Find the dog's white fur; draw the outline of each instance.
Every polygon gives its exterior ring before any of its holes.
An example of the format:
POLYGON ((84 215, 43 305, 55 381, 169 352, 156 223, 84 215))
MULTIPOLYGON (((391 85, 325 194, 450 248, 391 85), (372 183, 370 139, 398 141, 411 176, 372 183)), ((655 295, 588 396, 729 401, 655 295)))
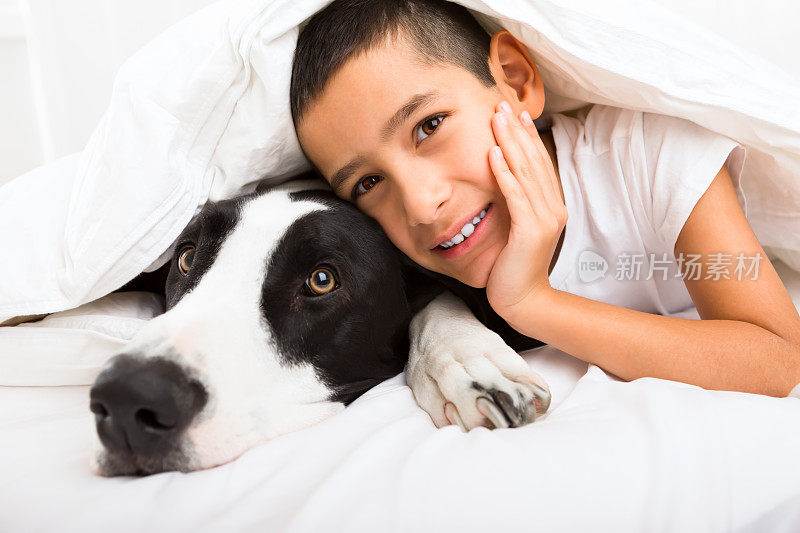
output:
MULTIPOLYGON (((124 353, 151 354, 170 359, 193 372, 207 389, 210 400, 183 437, 181 448, 189 457, 191 470, 209 468, 232 460, 254 446, 277 436, 317 423, 343 409, 342 403, 326 401, 332 391, 320 381, 309 364, 284 364, 272 343, 260 309, 261 286, 266 276, 267 258, 289 225, 300 216, 327 207, 315 202, 292 202, 286 195, 269 194, 250 202, 242 212, 240 222, 222 244, 214 263, 193 290, 185 295, 170 311, 150 321, 126 348, 124 353)), ((98 473, 106 451, 96 437, 92 465, 98 473)))
POLYGON ((545 381, 497 334, 480 323, 464 303, 447 291, 439 296, 413 318, 410 327, 411 346, 406 371, 406 380, 420 406, 428 412, 437 427, 458 423, 465 430, 486 425, 488 417, 494 425, 503 420, 479 410, 479 399, 485 394, 471 385, 476 382, 486 389, 500 390, 523 402, 538 402, 536 414, 544 413, 549 405, 549 389, 545 381), (453 407, 447 407, 451 420, 447 418, 446 406, 449 402, 453 407), (542 391, 531 388, 529 384, 537 385, 542 391))

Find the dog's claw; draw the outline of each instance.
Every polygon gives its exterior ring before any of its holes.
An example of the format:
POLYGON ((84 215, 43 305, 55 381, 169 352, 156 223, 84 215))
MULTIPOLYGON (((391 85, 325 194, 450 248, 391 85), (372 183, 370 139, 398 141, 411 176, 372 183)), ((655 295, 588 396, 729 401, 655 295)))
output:
POLYGON ((502 412, 493 401, 488 398, 481 396, 476 400, 476 404, 479 411, 487 417, 494 426, 495 429, 502 429, 510 427, 508 421, 502 412))
POLYGON ((468 431, 458 411, 453 403, 449 402, 445 404, 445 416, 450 420, 455 422, 460 428, 464 432, 468 431))
POLYGON ((501 390, 490 390, 491 399, 502 413, 508 422, 510 427, 518 427, 525 424, 530 421, 525 418, 530 416, 526 414, 525 409, 523 405, 526 399, 519 394, 516 403, 510 394, 501 390))
POLYGON ((536 406, 536 416, 540 416, 548 411, 551 401, 551 394, 549 390, 546 390, 535 384, 531 383, 526 383, 534 396, 534 402, 536 406))

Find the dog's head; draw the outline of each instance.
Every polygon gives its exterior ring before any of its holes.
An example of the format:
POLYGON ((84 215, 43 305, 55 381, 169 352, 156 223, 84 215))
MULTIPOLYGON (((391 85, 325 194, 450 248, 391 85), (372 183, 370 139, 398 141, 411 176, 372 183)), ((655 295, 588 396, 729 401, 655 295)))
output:
POLYGON ((95 413, 98 441, 93 457, 94 470, 103 475, 148 474, 168 470, 190 471, 225 464, 253 446, 275 437, 314 424, 342 410, 346 404, 377 383, 402 371, 407 354, 410 311, 399 254, 374 221, 325 190, 301 190, 310 184, 302 182, 231 200, 208 204, 178 238, 166 286, 167 312, 149 322, 122 352, 110 360, 91 388, 91 410, 95 413))

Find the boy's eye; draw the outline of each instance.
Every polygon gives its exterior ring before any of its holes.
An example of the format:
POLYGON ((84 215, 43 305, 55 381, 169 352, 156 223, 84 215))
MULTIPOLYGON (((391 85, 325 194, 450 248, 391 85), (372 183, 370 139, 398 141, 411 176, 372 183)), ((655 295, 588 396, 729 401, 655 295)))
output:
POLYGON ((418 135, 416 137, 416 143, 417 145, 435 132, 435 131, 445 118, 445 114, 439 114, 423 119, 422 123, 419 123, 415 131, 418 135))
POLYGON ((357 183, 352 192, 352 196, 353 200, 366 193, 381 181, 383 179, 379 176, 373 176, 367 176, 363 178, 357 183))
MULTIPOLYGON (((436 130, 441 124, 449 113, 440 113, 435 115, 427 117, 417 124, 415 129, 416 137, 416 145, 418 145, 429 136, 435 133, 436 130)), ((359 197, 369 191, 384 178, 375 175, 362 178, 353 188, 351 195, 352 202, 359 197)))

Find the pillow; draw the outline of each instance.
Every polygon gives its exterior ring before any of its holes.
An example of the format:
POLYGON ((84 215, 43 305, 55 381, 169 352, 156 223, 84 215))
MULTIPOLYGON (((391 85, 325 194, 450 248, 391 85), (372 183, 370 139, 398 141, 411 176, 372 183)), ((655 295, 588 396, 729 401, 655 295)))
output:
POLYGON ((164 312, 164 300, 162 296, 147 292, 124 292, 110 294, 97 300, 70 310, 50 314, 38 321, 26 322, 14 327, 0 327, 0 386, 36 386, 87 385, 91 384, 107 360, 125 346, 144 324, 154 317, 164 312))

